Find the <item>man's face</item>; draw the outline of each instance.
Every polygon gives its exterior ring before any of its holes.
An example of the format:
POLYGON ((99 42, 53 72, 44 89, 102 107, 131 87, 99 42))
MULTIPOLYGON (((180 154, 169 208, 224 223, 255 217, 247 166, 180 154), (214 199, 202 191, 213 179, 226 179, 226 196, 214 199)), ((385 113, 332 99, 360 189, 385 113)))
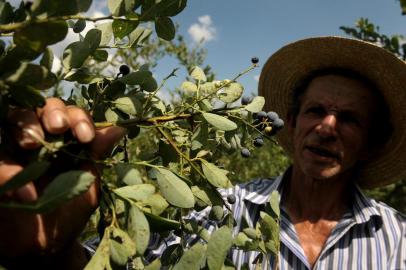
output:
POLYGON ((353 168, 358 160, 367 159, 367 135, 374 109, 374 99, 367 86, 356 80, 337 75, 323 75, 312 80, 302 98, 299 112, 295 120, 289 118, 289 124, 294 146, 294 164, 306 175, 318 179, 328 179, 338 177, 353 168))

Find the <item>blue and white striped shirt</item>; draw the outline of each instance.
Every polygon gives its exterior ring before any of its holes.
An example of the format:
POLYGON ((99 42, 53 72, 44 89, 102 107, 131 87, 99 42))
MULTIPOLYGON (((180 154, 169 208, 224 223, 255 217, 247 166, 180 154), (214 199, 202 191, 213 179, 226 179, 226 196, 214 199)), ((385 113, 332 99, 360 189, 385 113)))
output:
MULTIPOLYGON (((313 267, 318 270, 324 269, 361 270, 385 270, 406 269, 406 218, 393 209, 372 199, 366 198, 357 186, 354 190, 354 201, 353 208, 343 216, 331 233, 313 267)), ((275 190, 282 192, 282 176, 275 179, 260 179, 245 184, 241 184, 229 189, 220 191, 225 199, 230 193, 236 196, 236 203, 227 205, 232 209, 236 225, 234 229, 235 234, 241 231, 243 222, 255 228, 255 224, 259 217, 259 212, 268 200, 271 192, 275 190)), ((288 269, 311 269, 300 243, 294 227, 283 208, 281 210, 279 266, 281 270, 288 269)), ((243 268, 244 263, 250 270, 255 268, 254 260, 259 253, 254 251, 246 252, 236 249, 231 251, 230 257, 237 269, 243 268)), ((164 240, 152 239, 148 258, 152 259, 159 256, 167 247, 181 241, 174 235, 164 240)), ((193 219, 211 232, 216 229, 217 223, 208 219, 210 209, 209 207, 199 212, 193 212, 185 219, 193 219)), ((272 269, 273 258, 270 263, 263 264, 263 269, 272 269)), ((196 241, 196 236, 192 236, 188 239, 191 243, 196 241)))

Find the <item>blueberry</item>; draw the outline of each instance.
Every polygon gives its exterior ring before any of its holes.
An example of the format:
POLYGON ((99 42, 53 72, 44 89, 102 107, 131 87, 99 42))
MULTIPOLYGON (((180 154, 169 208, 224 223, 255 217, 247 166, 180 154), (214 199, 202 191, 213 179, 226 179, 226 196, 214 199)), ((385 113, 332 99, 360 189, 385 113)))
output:
POLYGON ((254 142, 254 146, 259 147, 263 146, 264 142, 262 137, 259 137, 255 138, 254 142))
POLYGON ((251 153, 250 152, 247 148, 242 148, 241 152, 241 156, 245 158, 246 158, 250 157, 251 153))
POLYGON ((253 57, 252 56, 251 61, 253 64, 257 64, 259 61, 258 57, 253 57))
POLYGON ((74 33, 79 33, 83 31, 85 29, 86 25, 86 21, 81 19, 80 19, 74 24, 73 29, 72 27, 74 33))
POLYGON ((122 75, 126 75, 129 74, 130 70, 129 66, 127 65, 122 65, 119 67, 119 71, 122 75))
POLYGON ((232 194, 231 194, 227 196, 227 199, 228 203, 233 204, 236 202, 236 196, 232 194))
POLYGON ((261 111, 256 114, 256 118, 262 121, 264 120, 262 119, 267 117, 267 116, 266 112, 262 111, 261 111))
POLYGON ((272 124, 273 128, 276 128, 274 129, 279 130, 283 128, 284 126, 284 121, 282 119, 278 118, 274 120, 272 124))
POLYGON ((248 96, 244 96, 243 98, 242 96, 241 103, 242 105, 246 105, 252 102, 253 98, 254 97, 248 96))
POLYGON ((267 113, 267 116, 269 120, 270 121, 272 122, 279 118, 278 114, 275 112, 271 111, 267 113))

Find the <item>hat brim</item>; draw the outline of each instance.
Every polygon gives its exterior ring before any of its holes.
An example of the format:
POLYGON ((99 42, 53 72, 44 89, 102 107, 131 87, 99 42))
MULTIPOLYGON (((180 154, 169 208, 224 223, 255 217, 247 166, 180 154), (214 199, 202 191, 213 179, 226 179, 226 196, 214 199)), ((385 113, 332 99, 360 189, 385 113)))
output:
MULTIPOLYGON (((393 132, 390 138, 383 148, 362 167, 357 183, 364 188, 372 188, 386 185, 406 178, 406 107, 406 64, 391 53, 373 44, 358 40, 339 37, 318 37, 298 41, 283 47, 269 58, 262 69, 259 82, 259 94, 265 97, 266 103, 264 108, 268 111, 276 111, 285 122, 291 98, 291 92, 296 84, 314 71, 329 67, 347 68, 360 73, 374 83, 381 92, 390 110, 393 132)), ((286 128, 277 135, 277 139, 288 155, 292 156, 293 151, 291 138, 286 128)))

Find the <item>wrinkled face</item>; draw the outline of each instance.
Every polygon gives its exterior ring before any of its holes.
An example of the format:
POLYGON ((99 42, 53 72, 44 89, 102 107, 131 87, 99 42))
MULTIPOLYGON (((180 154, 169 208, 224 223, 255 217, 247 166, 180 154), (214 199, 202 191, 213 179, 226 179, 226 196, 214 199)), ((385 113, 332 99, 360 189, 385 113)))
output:
POLYGON ((306 175, 318 179, 338 177, 353 168, 357 161, 366 159, 368 155, 367 138, 368 129, 372 120, 374 101, 373 96, 367 86, 356 80, 337 75, 323 75, 312 80, 302 98, 299 112, 295 120, 289 118, 289 124, 294 146, 294 164, 306 175))

